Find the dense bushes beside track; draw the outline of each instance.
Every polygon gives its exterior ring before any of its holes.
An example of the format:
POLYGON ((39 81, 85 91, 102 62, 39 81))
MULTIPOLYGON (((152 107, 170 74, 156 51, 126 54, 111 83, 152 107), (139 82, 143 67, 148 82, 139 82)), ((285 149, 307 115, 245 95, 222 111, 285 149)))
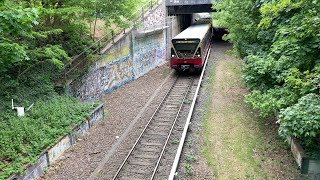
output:
POLYGON ((320 4, 318 0, 288 0, 270 1, 246 0, 242 1, 232 0, 226 0, 214 5, 218 10, 215 16, 219 19, 221 25, 228 28, 229 33, 225 38, 233 42, 234 47, 245 61, 244 74, 243 79, 252 93, 246 96, 246 101, 255 109, 259 110, 261 116, 266 117, 279 113, 279 134, 284 137, 289 136, 293 136, 301 139, 305 145, 311 147, 317 144, 316 141, 320 134, 320 113, 319 109, 320 103, 319 93, 320 85, 320 20, 319 16, 320 10, 320 4))
POLYGON ((21 172, 26 165, 34 162, 43 150, 54 143, 59 137, 68 133, 72 130, 72 128, 88 117, 90 111, 94 109, 95 103, 81 103, 74 98, 63 96, 57 96, 45 101, 39 101, 33 106, 31 110, 27 112, 25 117, 18 117, 12 112, 2 113, 0 119, 0 164, 0 179, 4 179, 13 173, 21 172))

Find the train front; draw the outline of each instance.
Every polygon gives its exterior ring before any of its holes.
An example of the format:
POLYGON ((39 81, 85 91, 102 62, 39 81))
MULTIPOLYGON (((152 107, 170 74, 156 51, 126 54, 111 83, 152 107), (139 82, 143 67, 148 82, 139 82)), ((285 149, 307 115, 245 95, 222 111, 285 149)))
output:
POLYGON ((171 56, 170 63, 170 67, 176 70, 180 71, 189 70, 191 71, 200 70, 203 64, 203 61, 201 55, 200 39, 172 39, 171 56))

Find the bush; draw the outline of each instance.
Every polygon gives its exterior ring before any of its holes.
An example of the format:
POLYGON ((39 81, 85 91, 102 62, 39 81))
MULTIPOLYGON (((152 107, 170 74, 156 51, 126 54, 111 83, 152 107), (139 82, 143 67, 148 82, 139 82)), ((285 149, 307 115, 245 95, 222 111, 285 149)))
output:
POLYGON ((268 90, 268 91, 264 92, 259 90, 255 90, 250 93, 250 94, 246 95, 245 99, 246 103, 250 104, 253 108, 259 111, 261 117, 268 117, 274 115, 275 112, 278 112, 279 109, 285 108, 295 103, 296 103, 297 99, 298 99, 298 95, 293 92, 288 88, 284 88, 278 87, 278 88, 268 90))
POLYGON ((2 114, 0 121, 0 161, 1 159, 0 168, 0 179, 5 179, 13 173, 20 172, 23 170, 24 165, 34 162, 43 150, 54 143, 57 138, 70 132, 75 125, 88 117, 88 113, 93 109, 94 104, 90 103, 81 103, 75 98, 65 96, 61 97, 57 96, 48 101, 38 101, 31 110, 25 117, 17 117, 15 114, 11 113, 2 114))
POLYGON ((279 135, 285 138, 289 136, 295 137, 299 139, 303 139, 306 146, 310 147, 316 144, 316 138, 320 136, 320 96, 315 94, 309 94, 299 99, 298 103, 292 106, 280 111, 279 118, 280 127, 279 128, 279 135))
POLYGON ((319 15, 320 3, 313 0, 280 0, 276 1, 266 0, 262 1, 250 0, 239 1, 235 0, 225 0, 213 5, 217 10, 216 16, 223 26, 227 28, 229 32, 227 39, 232 41, 235 47, 244 58, 245 63, 243 79, 248 87, 252 92, 246 97, 246 101, 255 109, 259 110, 261 116, 266 117, 282 110, 280 125, 282 129, 280 131, 282 136, 287 133, 294 136, 300 137, 307 144, 311 145, 315 134, 318 135, 316 131, 316 122, 320 117, 319 113, 314 113, 320 109, 315 105, 309 107, 308 104, 303 105, 303 103, 316 103, 316 99, 310 99, 320 95, 320 60, 319 56, 320 44, 320 20, 319 15), (310 129, 306 128, 308 123, 315 123, 310 129), (299 119, 293 120, 295 115, 299 119))

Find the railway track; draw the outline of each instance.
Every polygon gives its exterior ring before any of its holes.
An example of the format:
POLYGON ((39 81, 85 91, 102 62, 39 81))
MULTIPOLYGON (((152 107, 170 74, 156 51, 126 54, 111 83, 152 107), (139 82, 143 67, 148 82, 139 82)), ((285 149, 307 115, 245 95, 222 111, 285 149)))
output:
POLYGON ((176 171, 187 132, 195 104, 197 95, 199 91, 205 68, 204 69, 200 77, 196 76, 178 76, 167 91, 160 102, 149 120, 131 149, 116 172, 112 179, 115 180, 121 179, 122 180, 169 179, 173 179, 176 171))
POLYGON ((179 125, 179 117, 180 117, 184 106, 191 92, 194 80, 194 77, 181 77, 177 77, 177 78, 169 89, 156 109, 138 138, 130 151, 114 176, 113 179, 149 179, 153 179, 157 175, 159 166, 169 142, 172 132, 183 129, 183 126, 179 125))

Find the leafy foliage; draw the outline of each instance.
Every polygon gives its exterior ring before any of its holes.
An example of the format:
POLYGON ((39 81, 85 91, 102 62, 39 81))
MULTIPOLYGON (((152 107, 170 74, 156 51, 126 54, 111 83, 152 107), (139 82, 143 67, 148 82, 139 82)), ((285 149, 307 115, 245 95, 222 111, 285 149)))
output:
POLYGON ((1 142, 0 151, 0 158, 3 166, 0 169, 0 179, 4 179, 13 173, 22 171, 25 164, 32 162, 34 162, 41 152, 48 146, 55 142, 57 138, 71 131, 72 128, 87 117, 89 111, 93 109, 94 104, 90 103, 85 104, 78 102, 75 98, 67 97, 61 97, 57 96, 48 101, 38 101, 31 110, 31 112, 28 112, 26 117, 19 118, 11 113, 6 113, 0 120, 0 144, 1 142))
POLYGON ((36 0, 30 1, 26 0, 18 1, 10 1, 6 0, 1 8, 0 19, 0 56, 0 74, 7 77, 0 80, 5 81, 12 80, 29 71, 41 64, 55 64, 57 69, 61 68, 64 64, 70 60, 70 56, 76 55, 84 50, 90 43, 90 37, 89 28, 87 24, 95 18, 104 18, 105 22, 110 25, 111 23, 124 24, 125 17, 133 12, 135 4, 138 0, 132 1, 120 1, 80 0, 59 1, 61 0, 36 0))
POLYGON ((252 51, 257 48, 258 49, 257 39, 257 35, 258 31, 256 25, 260 20, 259 11, 260 3, 258 3, 254 0, 245 0, 241 1, 231 0, 225 0, 218 3, 214 3, 214 7, 219 12, 214 14, 215 18, 219 20, 220 25, 223 27, 227 27, 229 34, 225 37, 227 40, 231 40, 234 44, 235 48, 239 51, 240 55, 243 57, 249 54, 249 51, 252 51))
POLYGON ((292 106, 287 108, 280 111, 279 120, 280 125, 279 130, 279 135, 285 138, 289 136, 299 137, 297 138, 303 139, 307 146, 313 146, 315 143, 315 138, 320 137, 320 96, 315 94, 309 94, 299 99, 298 103, 292 106))
POLYGON ((24 165, 33 161, 45 147, 51 144, 58 137, 70 131, 71 127, 85 118, 92 106, 88 104, 82 104, 73 98, 65 97, 59 97, 54 88, 54 80, 67 62, 85 49, 92 43, 89 26, 98 17, 110 25, 124 26, 128 17, 136 8, 138 0, 111 0, 107 1, 99 0, 70 0, 66 1, 60 0, 0 0, 0 113, 0 179, 8 177, 11 173, 21 171, 24 165), (25 118, 18 118, 11 111, 11 99, 13 99, 16 105, 27 107, 34 103, 35 105, 31 112, 25 118))
MULTIPOLYGON (((260 1, 250 0, 239 1, 233 0, 225 0, 214 6, 218 11, 217 17, 224 27, 228 27, 229 33, 226 38, 234 43, 235 48, 240 52, 246 63, 243 71, 244 73, 243 79, 252 92, 246 97, 246 101, 255 109, 259 110, 261 116, 266 117, 280 111, 284 120, 280 121, 280 126, 282 126, 282 122, 286 122, 286 132, 294 132, 286 135, 292 135, 310 141, 305 135, 310 132, 303 123, 295 123, 300 119, 285 113, 294 114, 298 117, 304 113, 312 112, 316 110, 316 106, 312 106, 308 109, 302 108, 302 103, 309 103, 308 98, 319 95, 320 85, 319 77, 320 75, 320 59, 319 55, 320 49, 320 20, 319 16, 320 4, 317 0, 282 0, 276 1, 264 0, 260 1), (302 132, 297 133, 297 129, 302 132)), ((313 119, 319 118, 319 114, 314 114, 316 117, 305 116, 313 119)), ((318 126, 314 126, 313 132, 317 131, 318 126)), ((284 136, 283 129, 278 132, 284 136)), ((315 136, 320 136, 316 132, 315 136)))

